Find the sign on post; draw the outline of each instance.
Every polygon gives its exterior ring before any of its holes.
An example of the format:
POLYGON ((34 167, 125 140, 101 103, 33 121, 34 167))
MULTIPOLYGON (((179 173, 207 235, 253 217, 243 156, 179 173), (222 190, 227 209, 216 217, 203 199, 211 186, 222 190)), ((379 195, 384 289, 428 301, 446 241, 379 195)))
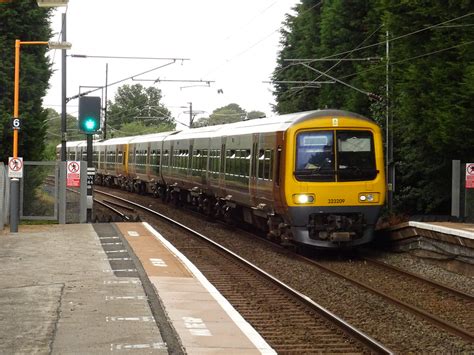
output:
POLYGON ((466 163, 466 189, 470 188, 474 188, 474 163, 466 163))
POLYGON ((11 178, 23 178, 23 159, 22 157, 12 158, 14 157, 9 157, 8 170, 8 177, 11 178))
POLYGON ((66 186, 69 187, 80 187, 80 161, 67 161, 67 182, 66 186))

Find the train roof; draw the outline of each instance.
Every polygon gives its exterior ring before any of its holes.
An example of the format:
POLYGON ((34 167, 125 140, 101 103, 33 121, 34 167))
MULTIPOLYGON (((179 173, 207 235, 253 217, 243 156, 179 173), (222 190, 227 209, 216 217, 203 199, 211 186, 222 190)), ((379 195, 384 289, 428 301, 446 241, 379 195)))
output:
POLYGON ((130 139, 129 143, 133 143, 152 142, 160 142, 162 141, 168 136, 179 133, 181 131, 168 131, 166 132, 162 132, 144 135, 129 137, 130 139))
MULTIPOLYGON (((137 136, 113 138, 105 141, 97 141, 93 144, 100 145, 111 145, 159 141, 168 140, 173 140, 203 138, 209 138, 225 136, 233 136, 257 133, 284 131, 294 124, 317 118, 321 118, 329 116, 336 117, 351 117, 374 123, 373 121, 361 115, 347 111, 331 109, 325 109, 323 110, 316 110, 280 115, 276 115, 268 117, 218 125, 195 128, 180 131, 162 132, 137 136)), ((68 147, 84 146, 86 141, 75 141, 73 142, 68 142, 68 147)))
POLYGON ((269 117, 249 120, 226 124, 196 128, 180 132, 175 135, 167 137, 167 140, 190 139, 195 138, 206 137, 233 136, 256 133, 283 131, 287 130, 292 125, 311 119, 327 117, 327 116, 338 117, 345 116, 365 120, 369 122, 374 122, 367 118, 357 114, 348 111, 338 110, 313 110, 303 112, 281 115, 277 115, 269 117))

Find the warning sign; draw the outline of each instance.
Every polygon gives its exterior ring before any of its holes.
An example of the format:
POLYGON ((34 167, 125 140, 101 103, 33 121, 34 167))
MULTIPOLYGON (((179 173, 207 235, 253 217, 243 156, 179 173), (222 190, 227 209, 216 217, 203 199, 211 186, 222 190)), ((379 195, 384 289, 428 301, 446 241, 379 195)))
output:
POLYGON ((67 161, 67 187, 80 187, 80 161, 67 161))
POLYGON ((23 158, 19 157, 15 158, 11 157, 9 157, 8 170, 8 177, 11 178, 23 178, 23 158))
POLYGON ((466 166, 466 188, 474 188, 474 163, 467 163, 466 166))

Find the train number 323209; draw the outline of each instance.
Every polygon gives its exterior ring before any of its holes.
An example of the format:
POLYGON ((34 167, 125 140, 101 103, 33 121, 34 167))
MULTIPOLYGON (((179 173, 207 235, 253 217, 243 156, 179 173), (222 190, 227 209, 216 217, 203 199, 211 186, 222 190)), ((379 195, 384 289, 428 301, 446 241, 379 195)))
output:
POLYGON ((328 204, 340 204, 345 202, 345 199, 328 199, 328 204))

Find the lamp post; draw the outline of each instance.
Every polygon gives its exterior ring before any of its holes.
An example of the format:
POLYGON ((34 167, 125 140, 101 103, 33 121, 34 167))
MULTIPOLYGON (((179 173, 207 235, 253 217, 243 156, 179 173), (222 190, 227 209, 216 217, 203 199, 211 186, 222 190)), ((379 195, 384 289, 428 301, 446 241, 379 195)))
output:
MULTIPOLYGON (((70 48, 70 43, 59 43, 43 41, 25 41, 15 40, 15 59, 14 82, 13 122, 19 122, 14 125, 13 134, 13 158, 15 161, 18 157, 18 139, 20 123, 19 112, 19 91, 20 69, 20 53, 21 45, 49 45, 50 49, 66 48, 70 48)), ((11 179, 10 210, 10 232, 18 232, 19 210, 19 178, 13 177, 11 179)))

